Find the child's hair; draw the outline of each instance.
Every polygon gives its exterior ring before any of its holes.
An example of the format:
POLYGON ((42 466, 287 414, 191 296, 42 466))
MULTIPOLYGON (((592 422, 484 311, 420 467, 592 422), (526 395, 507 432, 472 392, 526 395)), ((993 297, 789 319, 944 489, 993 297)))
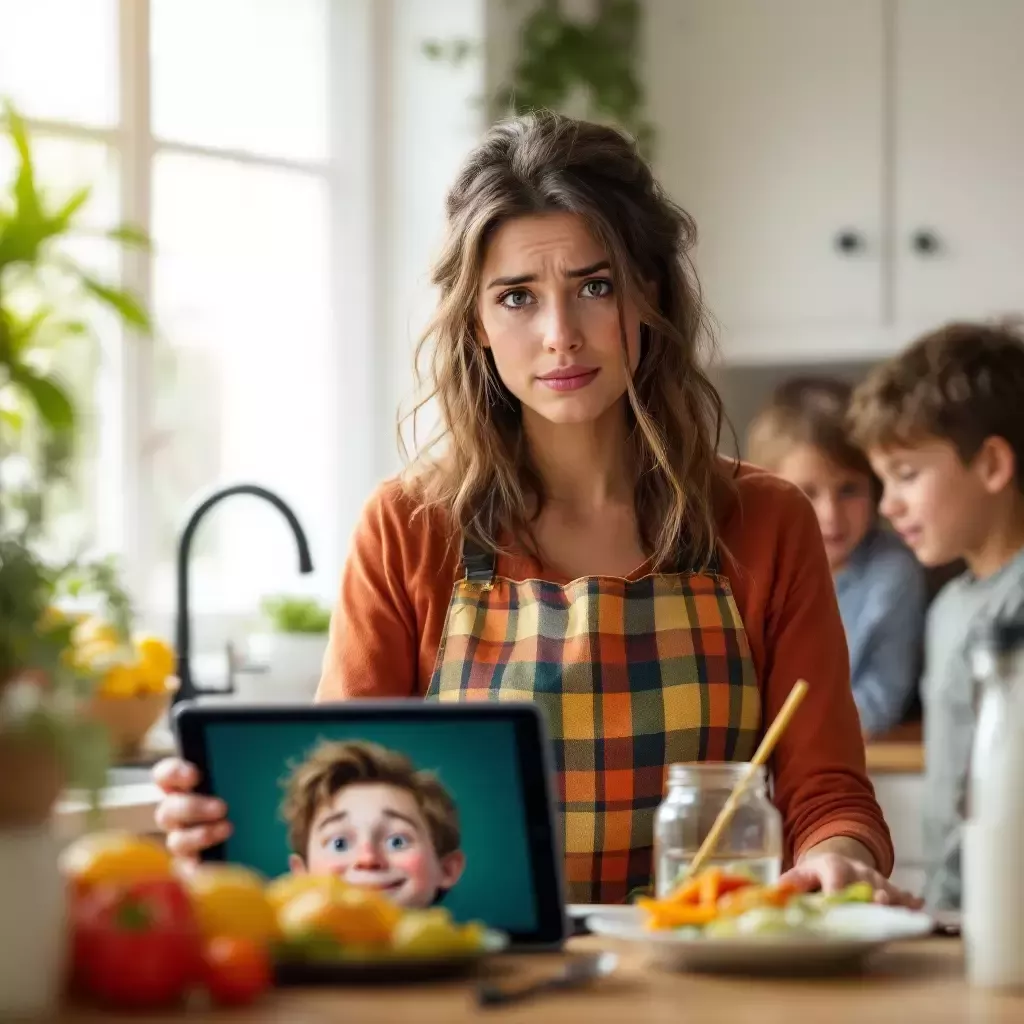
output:
POLYGON ((787 380, 776 388, 767 406, 754 418, 748 431, 748 457, 751 462, 770 471, 776 471, 786 456, 796 447, 806 445, 818 449, 832 462, 841 467, 867 476, 876 490, 881 490, 865 455, 851 440, 847 432, 846 417, 852 393, 851 386, 840 380, 824 377, 800 377, 787 380))
POLYGON ((433 773, 417 769, 405 755, 375 744, 357 741, 338 742, 322 741, 292 772, 286 783, 286 792, 281 811, 288 829, 291 850, 302 857, 306 856, 311 828, 318 810, 338 792, 355 783, 381 783, 401 788, 413 795, 427 823, 436 853, 440 859, 460 849, 461 839, 458 812, 453 799, 433 773))
POLYGON ((1018 469, 1018 486, 1022 486, 1021 469, 1024 464, 1024 338, 1019 325, 952 322, 920 338, 903 353, 876 368, 854 394, 848 419, 852 437, 864 451, 902 445, 914 445, 931 437, 952 443, 963 462, 970 462, 988 437, 1001 436, 1013 449, 1018 469))

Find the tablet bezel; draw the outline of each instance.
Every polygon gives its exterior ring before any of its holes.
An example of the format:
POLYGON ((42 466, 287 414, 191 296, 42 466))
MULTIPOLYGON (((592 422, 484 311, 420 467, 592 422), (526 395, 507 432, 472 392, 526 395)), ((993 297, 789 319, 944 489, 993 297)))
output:
MULTIPOLYGON (((217 795, 211 785, 205 728, 212 723, 259 721, 311 722, 318 723, 387 720, 457 719, 468 726, 475 720, 512 719, 515 733, 538 918, 536 929, 530 932, 508 932, 511 951, 540 951, 560 948, 570 932, 564 894, 563 859, 555 810, 556 800, 552 755, 545 722, 536 705, 528 702, 478 702, 450 703, 362 700, 342 703, 289 705, 199 703, 185 700, 174 708, 173 725, 181 755, 197 767, 200 779, 196 792, 205 795, 217 795)), ((203 852, 203 860, 224 861, 226 854, 226 844, 219 844, 203 852)))

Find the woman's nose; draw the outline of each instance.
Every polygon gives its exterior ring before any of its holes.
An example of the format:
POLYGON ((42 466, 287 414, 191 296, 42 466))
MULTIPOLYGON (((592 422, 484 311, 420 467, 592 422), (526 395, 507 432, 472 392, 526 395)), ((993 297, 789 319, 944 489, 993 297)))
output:
POLYGON ((561 301, 557 301, 550 304, 545 323, 544 345, 551 352, 570 352, 579 348, 582 343, 582 334, 571 304, 561 301))

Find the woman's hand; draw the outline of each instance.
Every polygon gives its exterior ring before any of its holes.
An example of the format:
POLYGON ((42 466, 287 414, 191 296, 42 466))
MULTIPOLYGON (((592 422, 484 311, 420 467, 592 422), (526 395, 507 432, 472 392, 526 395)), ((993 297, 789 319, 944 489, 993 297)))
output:
POLYGON ((836 852, 811 850, 801 858, 795 866, 784 874, 780 881, 792 884, 806 891, 819 890, 826 893, 835 893, 854 883, 868 882, 874 890, 876 903, 919 909, 923 904, 922 900, 894 885, 874 868, 853 857, 836 852))
POLYGON ((177 758, 167 758, 156 764, 153 770, 154 783, 165 793, 155 812, 156 825, 167 835, 167 846, 172 855, 185 861, 196 859, 201 851, 223 842, 231 833, 231 825, 226 819, 226 807, 223 801, 216 798, 194 794, 194 790, 199 781, 199 774, 194 765, 177 758))

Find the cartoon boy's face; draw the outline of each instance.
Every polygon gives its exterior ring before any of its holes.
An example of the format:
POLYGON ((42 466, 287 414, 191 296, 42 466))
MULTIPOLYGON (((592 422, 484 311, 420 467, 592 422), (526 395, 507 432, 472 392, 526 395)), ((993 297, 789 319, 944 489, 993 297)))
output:
POLYGON ((459 850, 440 858, 435 850, 428 825, 414 795, 404 788, 384 783, 361 782, 347 785, 318 809, 311 826, 305 860, 293 854, 289 865, 294 873, 335 874, 350 884, 380 890, 398 905, 413 908, 427 907, 433 903, 439 889, 452 887, 464 871, 465 857, 459 850))

